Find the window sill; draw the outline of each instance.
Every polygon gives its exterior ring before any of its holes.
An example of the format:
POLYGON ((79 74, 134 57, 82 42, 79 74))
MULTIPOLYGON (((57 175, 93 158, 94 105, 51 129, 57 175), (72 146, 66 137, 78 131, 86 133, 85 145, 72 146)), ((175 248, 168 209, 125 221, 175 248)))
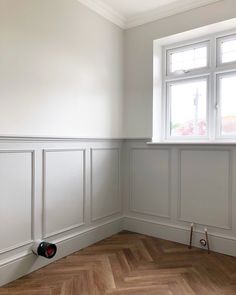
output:
POLYGON ((145 143, 148 145, 173 145, 171 146, 180 145, 188 145, 197 146, 201 145, 208 146, 219 146, 232 145, 236 145, 236 141, 206 141, 192 142, 186 141, 188 142, 180 141, 165 141, 161 142, 152 141, 145 143))

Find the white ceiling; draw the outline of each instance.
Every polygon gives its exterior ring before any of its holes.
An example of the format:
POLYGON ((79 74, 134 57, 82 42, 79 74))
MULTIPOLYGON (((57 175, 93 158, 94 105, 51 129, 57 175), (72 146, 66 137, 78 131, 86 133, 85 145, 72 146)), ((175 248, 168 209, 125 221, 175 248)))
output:
POLYGON ((103 2, 108 5, 127 18, 132 17, 138 14, 142 13, 149 12, 154 9, 162 8, 163 6, 171 4, 182 1, 183 0, 100 0, 103 2))
POLYGON ((208 5, 223 0, 77 0, 87 6, 109 20, 121 27, 125 29, 133 27, 157 20, 165 17, 186 11, 202 6, 208 5))

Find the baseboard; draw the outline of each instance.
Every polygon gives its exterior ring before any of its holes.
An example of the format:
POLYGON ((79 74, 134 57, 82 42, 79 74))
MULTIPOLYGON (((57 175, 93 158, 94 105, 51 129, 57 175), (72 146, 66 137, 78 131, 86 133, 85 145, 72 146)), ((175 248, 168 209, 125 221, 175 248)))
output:
POLYGON ((4 265, 0 266, 0 286, 2 286, 21 277, 47 265, 52 262, 62 258, 79 250, 97 242, 119 232, 123 229, 123 219, 122 217, 104 224, 93 227, 86 230, 72 237, 66 237, 58 243, 58 251, 56 257, 50 261, 45 259, 41 257, 37 257, 33 254, 29 253, 5 263, 4 265))
MULTIPOLYGON (((157 223, 159 222, 147 220, 134 217, 124 217, 124 229, 132 232, 136 232, 142 234, 144 234, 163 239, 185 244, 187 245, 189 241, 189 229, 179 226, 157 223)), ((217 252, 228 255, 235 256, 236 258, 236 239, 233 237, 222 236, 209 233, 209 238, 211 249, 212 251, 217 252)), ((194 234, 193 245, 200 248, 199 240, 204 237, 204 233, 199 231, 194 234)))
MULTIPOLYGON (((31 253, 26 254, 22 257, 18 257, 0 266, 0 286, 2 286, 21 277, 47 265, 52 262, 62 258, 75 252, 121 231, 126 230, 159 238, 173 241, 187 245, 189 240, 189 229, 179 226, 167 224, 162 224, 157 222, 129 216, 121 217, 107 223, 90 228, 72 237, 68 237, 58 242, 58 252, 55 259, 48 261, 41 257, 37 257, 31 253)), ((234 256, 236 257, 236 239, 232 237, 219 236, 209 233, 210 242, 212 251, 234 256)), ((203 233, 198 231, 194 234, 193 245, 199 248, 199 240, 203 237, 203 233)))

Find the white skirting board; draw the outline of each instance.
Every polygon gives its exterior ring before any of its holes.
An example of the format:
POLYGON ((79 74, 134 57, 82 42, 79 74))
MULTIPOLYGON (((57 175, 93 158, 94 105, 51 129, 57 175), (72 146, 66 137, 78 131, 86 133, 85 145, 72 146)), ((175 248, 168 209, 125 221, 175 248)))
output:
MULTIPOLYGON (((68 237, 57 243, 58 247, 58 252, 55 258, 51 260, 47 260, 41 257, 37 257, 33 254, 29 253, 23 256, 11 260, 0 266, 0 286, 4 285, 36 270, 47 265, 52 262, 62 258, 79 250, 97 242, 121 231, 126 230, 159 238, 177 242, 188 245, 189 239, 189 229, 179 226, 169 224, 163 224, 152 221, 134 217, 129 217, 121 217, 101 225, 96 226, 79 233, 72 237, 68 237)), ((219 236, 209 233, 211 250, 217 252, 229 255, 236 256, 236 239, 223 236, 219 236)), ((203 237, 204 233, 202 232, 194 232, 193 246, 200 247, 199 240, 203 237)))
MULTIPOLYGON (((190 229, 185 227, 168 224, 163 224, 153 221, 143 219, 134 217, 124 217, 124 229, 129 231, 147 235, 184 244, 188 245, 189 239, 190 229)), ((236 256, 236 239, 233 238, 209 233, 209 237, 210 245, 212 251, 217 252, 228 255, 236 256)), ((200 239, 204 238, 204 232, 194 232, 193 246, 201 248, 199 243, 200 239)))
POLYGON ((6 263, 0 267, 0 287, 16 279, 32 272, 38 269, 47 265, 52 262, 62 258, 79 250, 97 242, 119 232, 123 229, 123 218, 119 218, 101 225, 96 226, 77 234, 73 237, 66 238, 57 244, 58 250, 56 257, 51 260, 47 260, 44 258, 38 257, 31 253, 25 254, 21 257, 16 258, 6 263))

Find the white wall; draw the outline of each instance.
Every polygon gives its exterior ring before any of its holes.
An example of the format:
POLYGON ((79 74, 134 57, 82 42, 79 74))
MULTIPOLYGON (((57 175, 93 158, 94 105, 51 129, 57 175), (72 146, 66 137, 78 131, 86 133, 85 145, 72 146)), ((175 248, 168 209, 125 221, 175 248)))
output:
POLYGON ((203 26, 236 17, 236 0, 224 0, 214 4, 203 7, 179 14, 128 30, 125 33, 125 81, 124 130, 124 137, 152 137, 152 110, 153 88, 153 40, 182 32, 203 26))
POLYGON ((119 28, 82 5, 76 0, 0 0, 0 135, 7 135, 89 137, 122 137, 123 88, 123 31, 119 28))
POLYGON ((201 26, 235 17, 236 5, 235 0, 226 0, 131 29, 124 32, 119 28, 82 5, 76 0, 20 0, 1 0, 0 5, 0 95, 0 135, 91 137, 152 137, 152 60, 153 40, 159 38, 201 26), (123 51, 125 41, 125 55, 123 60, 123 51), (126 84, 123 90, 123 80, 126 84))

